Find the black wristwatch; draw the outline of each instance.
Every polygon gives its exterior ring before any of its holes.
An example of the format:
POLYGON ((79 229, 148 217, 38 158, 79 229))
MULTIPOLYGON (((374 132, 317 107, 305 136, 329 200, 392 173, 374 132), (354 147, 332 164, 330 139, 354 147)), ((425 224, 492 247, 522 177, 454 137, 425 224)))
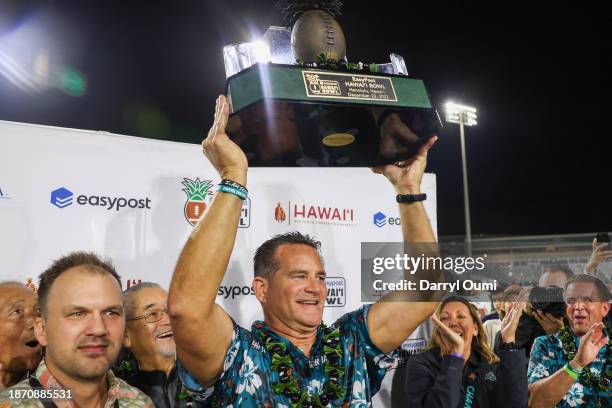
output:
POLYGON ((423 193, 424 194, 398 194, 396 197, 396 201, 399 203, 411 203, 426 200, 427 196, 427 195, 423 193))

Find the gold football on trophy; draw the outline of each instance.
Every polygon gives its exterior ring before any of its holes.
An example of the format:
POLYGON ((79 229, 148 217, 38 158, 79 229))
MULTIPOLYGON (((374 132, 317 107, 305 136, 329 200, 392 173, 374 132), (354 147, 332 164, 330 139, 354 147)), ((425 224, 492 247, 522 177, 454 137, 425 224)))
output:
POLYGON ((303 13, 293 26, 291 38, 291 46, 295 59, 307 63, 318 62, 317 58, 320 54, 324 54, 326 59, 332 59, 336 61, 344 60, 346 55, 346 43, 344 34, 341 27, 334 17, 324 11, 318 10, 310 10, 303 13))

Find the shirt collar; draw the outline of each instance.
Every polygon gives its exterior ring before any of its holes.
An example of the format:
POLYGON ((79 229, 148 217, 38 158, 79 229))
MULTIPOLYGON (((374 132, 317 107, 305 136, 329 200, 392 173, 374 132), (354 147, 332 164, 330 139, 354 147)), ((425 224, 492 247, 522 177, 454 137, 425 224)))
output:
MULTIPOLYGON (((43 357, 36 370, 34 375, 45 389, 52 389, 64 390, 64 388, 60 382, 53 376, 47 366, 44 358, 43 357)), ((120 383, 110 369, 107 373, 108 397, 106 404, 113 403, 119 397, 120 391, 120 383)), ((69 401, 63 400, 54 401, 58 408, 70 408, 77 407, 73 400, 69 401)))

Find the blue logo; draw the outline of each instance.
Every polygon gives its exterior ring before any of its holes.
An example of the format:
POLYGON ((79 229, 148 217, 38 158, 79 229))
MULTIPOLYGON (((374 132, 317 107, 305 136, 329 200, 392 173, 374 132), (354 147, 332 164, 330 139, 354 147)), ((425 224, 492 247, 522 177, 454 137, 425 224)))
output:
POLYGON ((380 228, 386 225, 387 223, 387 218, 385 214, 381 212, 377 212, 373 217, 373 224, 380 228))
POLYGON ((54 205, 59 208, 64 208, 73 204, 73 198, 74 194, 66 188, 62 187, 51 192, 51 198, 50 202, 54 205))
POLYGON ((3 192, 1 188, 0 189, 0 199, 10 199, 11 197, 7 194, 3 192))

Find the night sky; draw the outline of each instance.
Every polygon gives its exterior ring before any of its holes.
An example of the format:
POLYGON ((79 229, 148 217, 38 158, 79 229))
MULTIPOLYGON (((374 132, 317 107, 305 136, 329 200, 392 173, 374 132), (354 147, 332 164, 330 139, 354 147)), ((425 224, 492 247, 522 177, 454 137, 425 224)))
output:
MULTIPOLYGON (((479 126, 467 129, 467 150, 473 235, 515 235, 587 233, 612 230, 610 137, 612 53, 610 8, 596 8, 583 1, 566 4, 533 2, 455 2, 447 4, 427 1, 380 1, 366 2, 345 1, 340 22, 347 38, 347 52, 350 62, 388 62, 391 51, 403 56, 411 76, 423 79, 438 110, 449 98, 478 108, 479 126)), ((131 0, 121 2, 0 0, 0 53, 29 68, 38 49, 47 49, 51 66, 68 66, 81 72, 88 82, 84 96, 71 96, 56 88, 28 93, 0 75, 0 120, 5 120, 111 132, 130 135, 199 143, 212 121, 215 97, 224 90, 225 78, 221 48, 227 44, 246 41, 263 33, 268 26, 282 23, 272 1, 187 1, 163 2, 131 0), (37 35, 24 35, 31 29, 39 30, 37 35)), ((439 141, 430 154, 429 171, 438 174, 438 226, 440 235, 461 235, 464 229, 459 126, 449 124, 441 131, 439 141)))

